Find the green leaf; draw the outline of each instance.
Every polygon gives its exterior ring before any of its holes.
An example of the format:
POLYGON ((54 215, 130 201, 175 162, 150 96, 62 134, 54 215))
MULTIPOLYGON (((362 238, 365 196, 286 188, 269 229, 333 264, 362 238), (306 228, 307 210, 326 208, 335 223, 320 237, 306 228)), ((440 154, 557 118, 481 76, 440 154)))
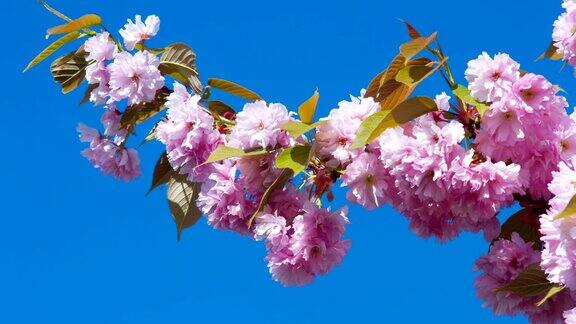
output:
POLYGON ((51 44, 47 47, 34 58, 32 60, 26 67, 23 72, 27 71, 36 65, 41 62, 60 48, 64 45, 74 40, 81 38, 85 36, 85 34, 82 34, 77 31, 73 31, 63 36, 51 44))
POLYGON ((145 121, 158 113, 164 109, 164 105, 170 92, 170 90, 166 87, 164 87, 158 91, 154 100, 150 102, 144 102, 137 104, 132 105, 127 107, 123 113, 121 118, 120 123, 121 128, 131 130, 137 125, 145 121))
POLYGON ((545 52, 540 55, 536 60, 537 61, 541 60, 546 58, 552 60, 559 60, 563 59, 563 55, 559 53, 558 54, 558 50, 554 44, 553 40, 549 45, 545 52))
POLYGON ((78 87, 84 79, 85 74, 85 70, 88 65, 88 63, 85 58, 86 54, 82 49, 65 55, 55 60, 51 65, 51 72, 55 81, 61 85, 63 93, 67 93, 72 91, 78 87))
POLYGON ((201 212, 197 206, 196 203, 200 189, 200 184, 188 181, 185 176, 174 172, 168 181, 167 197, 170 211, 177 226, 177 236, 180 241, 182 230, 191 226, 196 223, 201 216, 201 212))
POLYGON ((416 86, 425 79, 430 76, 442 66, 444 65, 448 58, 444 58, 442 61, 435 64, 431 63, 425 64, 420 63, 422 62, 426 62, 425 60, 421 60, 418 64, 412 64, 408 65, 400 70, 396 76, 395 80, 409 86, 416 86))
POLYGON ((413 57, 421 51, 425 49, 436 37, 436 33, 433 34, 427 37, 421 37, 413 39, 410 41, 401 45, 400 48, 400 53, 405 59, 405 61, 409 61, 413 57))
POLYGON ((145 46, 141 43, 136 43, 135 45, 135 49, 142 51, 147 51, 152 54, 156 55, 160 55, 164 53, 166 49, 167 48, 150 48, 145 46))
POLYGON ((556 220, 570 217, 576 214, 576 195, 573 195, 569 202, 562 212, 559 213, 554 219, 556 220))
POLYGON ((312 151, 312 145, 296 145, 296 146, 287 148, 280 153, 276 159, 275 166, 280 169, 283 169, 287 168, 293 171, 294 176, 298 175, 298 174, 306 169, 310 160, 312 151))
POLYGON ((292 176, 292 170, 288 169, 283 169, 279 176, 275 180, 265 191, 262 197, 256 210, 249 219, 247 223, 249 228, 251 228, 253 222, 259 215, 264 209, 273 191, 277 189, 282 188, 289 180, 292 176))
POLYGON ((489 109, 489 106, 477 100, 470 94, 470 90, 466 87, 462 85, 458 84, 456 89, 452 90, 453 94, 460 99, 465 103, 473 106, 476 107, 476 108, 481 116, 489 109))
POLYGON ((236 113, 234 109, 225 103, 221 101, 217 100, 213 100, 208 102, 208 109, 212 112, 217 114, 218 115, 222 116, 226 112, 235 114, 236 113))
POLYGON ((319 92, 316 90, 312 96, 300 105, 298 109, 298 113, 302 122, 306 124, 312 124, 314 117, 314 113, 315 113, 319 97, 319 92))
POLYGON ((214 78, 209 78, 208 81, 208 85, 210 86, 232 94, 252 101, 261 100, 261 97, 253 91, 246 88, 230 81, 214 78))
POLYGON ((502 287, 496 289, 496 291, 500 291, 511 292, 522 296, 529 297, 537 296, 547 292, 556 285, 550 282, 549 282, 546 275, 538 263, 536 263, 529 266, 517 276, 514 280, 502 287))
POLYGON ((356 137, 350 148, 360 148, 368 144, 378 138, 386 129, 395 127, 402 124, 410 121, 424 114, 437 110, 437 107, 435 103, 431 98, 425 97, 414 97, 404 101, 392 110, 382 110, 370 116, 362 122, 356 135, 356 137))
POLYGON ((86 14, 77 19, 71 21, 66 24, 61 25, 53 27, 47 30, 47 34, 50 35, 65 33, 76 31, 92 26, 101 24, 101 19, 98 15, 92 14, 86 14))
POLYGON ((559 285, 554 285, 549 289, 547 293, 536 305, 538 307, 542 306, 546 301, 554 296, 560 292, 564 290, 565 286, 559 285))
POLYGON ((532 242, 535 249, 540 249, 542 243, 540 239, 538 216, 539 214, 529 208, 524 208, 513 214, 502 224, 500 234, 492 241, 490 245, 494 244, 497 240, 504 239, 510 240, 513 233, 517 233, 525 242, 532 242))
POLYGON ((147 196, 151 192, 156 188, 161 185, 168 183, 174 171, 169 162, 166 152, 163 152, 156 163, 155 168, 153 173, 152 182, 150 187, 147 193, 147 196))
POLYGON ((265 149, 261 149, 252 151, 245 151, 241 149, 233 147, 226 146, 224 145, 220 145, 214 150, 208 158, 203 164, 206 164, 224 160, 231 158, 243 157, 250 156, 256 156, 263 155, 269 153, 265 149))
POLYGON ((159 69, 163 74, 168 75, 190 88, 198 94, 202 94, 202 85, 200 81, 198 71, 195 63, 196 59, 196 55, 192 48, 185 44, 181 43, 177 43, 169 45, 165 48, 160 59, 159 69))
POLYGON ((288 132, 291 137, 296 139, 297 138, 309 131, 316 128, 317 127, 324 123, 326 121, 319 121, 315 123, 311 124, 306 124, 301 122, 295 121, 291 121, 286 123, 281 127, 288 132))

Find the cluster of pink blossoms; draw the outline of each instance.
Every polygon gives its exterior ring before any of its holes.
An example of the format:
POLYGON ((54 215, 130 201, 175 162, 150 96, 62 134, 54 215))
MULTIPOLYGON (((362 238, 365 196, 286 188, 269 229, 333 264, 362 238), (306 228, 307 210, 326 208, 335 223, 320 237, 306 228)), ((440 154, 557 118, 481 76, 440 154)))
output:
MULTIPOLYGON (((159 63, 158 57, 144 50, 132 54, 126 51, 121 51, 108 32, 102 32, 88 39, 84 45, 84 49, 88 63, 85 76, 92 89, 88 99, 96 105, 105 104, 105 111, 102 120, 109 120, 114 119, 110 126, 106 125, 106 132, 101 136, 94 130, 82 125, 78 127, 81 140, 90 143, 90 147, 83 151, 83 155, 96 167, 101 169, 105 174, 110 174, 117 178, 129 180, 141 174, 137 150, 124 148, 128 134, 126 130, 120 128, 121 112, 116 108, 121 101, 126 98, 128 105, 134 105, 154 100, 158 91, 164 86, 164 78, 158 69, 159 63), (110 127, 116 128, 113 132, 110 127)), ((136 44, 153 36, 157 33, 160 23, 157 16, 149 16, 143 24, 140 17, 136 15, 136 24, 129 20, 120 33, 124 39, 124 43, 127 49, 132 50, 136 44)))
POLYGON ((476 282, 479 297, 485 300, 485 306, 492 307, 496 314, 526 313, 532 323, 564 323, 564 314, 576 305, 569 290, 561 292, 539 307, 534 307, 539 298, 527 297, 509 292, 496 290, 513 281, 523 271, 530 266, 538 267, 540 263, 552 282, 565 283, 558 275, 569 266, 559 264, 560 226, 552 220, 567 204, 574 190, 569 173, 575 151, 576 122, 566 112, 567 103, 564 97, 557 95, 559 89, 541 76, 528 73, 521 76, 518 64, 504 54, 500 54, 492 61, 483 54, 477 59, 470 62, 466 74, 470 84, 471 93, 480 101, 484 101, 490 106, 484 115, 475 141, 477 150, 489 160, 518 164, 525 198, 545 208, 549 204, 552 208, 538 220, 538 215, 531 215, 533 222, 540 223, 545 249, 541 252, 533 242, 525 242, 514 232, 510 240, 500 239, 491 246, 489 254, 480 258, 476 264, 476 269, 484 272, 476 282))
MULTIPOLYGON (((428 114, 402 126, 385 131, 378 140, 364 148, 349 149, 360 123, 371 114, 379 110, 379 105, 370 98, 354 98, 349 102, 341 102, 338 108, 331 111, 324 124, 318 128, 317 140, 319 156, 323 157, 327 165, 344 170, 342 185, 348 187, 347 198, 352 202, 357 203, 370 210, 389 203, 407 217, 414 232, 423 237, 433 236, 443 241, 453 238, 463 230, 474 231, 484 230, 488 238, 494 238, 498 233, 499 223, 495 216, 497 211, 513 202, 514 194, 523 192, 519 174, 519 166, 502 162, 474 161, 474 152, 461 146, 465 136, 464 126, 457 121, 448 121, 436 118, 437 114, 428 114)), ((436 100, 439 107, 449 108, 448 97, 442 93, 436 100)))
POLYGON ((273 278, 287 285, 300 285, 308 283, 318 274, 325 274, 341 261, 351 243, 342 239, 347 221, 345 210, 333 213, 311 203, 303 193, 296 190, 291 182, 272 192, 262 214, 257 217, 254 226, 248 228, 248 222, 264 192, 278 176, 280 171, 274 167, 275 155, 273 150, 289 146, 295 142, 281 126, 293 119, 284 105, 259 101, 246 104, 241 112, 226 115, 235 125, 227 127, 218 126, 198 95, 190 95, 182 85, 175 83, 173 93, 169 95, 166 105, 168 109, 167 118, 160 122, 156 130, 156 137, 166 145, 167 155, 173 169, 187 175, 190 181, 202 183, 197 203, 210 225, 218 229, 234 231, 246 235, 250 235, 259 240, 265 240, 268 251, 267 261, 273 278), (223 161, 206 164, 207 159, 217 146, 222 144, 246 150, 267 148, 273 152, 258 156, 228 159, 223 161))
POLYGON ((552 36, 553 44, 557 50, 557 51, 563 58, 566 61, 572 66, 576 65, 576 36, 574 32, 576 25, 576 2, 573 0, 564 0, 562 5, 565 10, 554 23, 554 28, 552 36))
POLYGON ((514 315, 521 312, 527 315, 531 323, 563 323, 564 313, 575 307, 576 303, 568 291, 563 291, 549 299, 541 306, 536 306, 541 296, 526 297, 511 292, 495 290, 508 284, 527 268, 531 266, 538 266, 541 259, 541 252, 534 249, 532 242, 525 242, 517 233, 513 233, 510 240, 500 239, 493 244, 488 255, 480 257, 476 262, 475 269, 484 273, 477 278, 475 285, 479 297, 485 300, 484 307, 491 307, 496 315, 514 315))
MULTIPOLYGON (((259 100, 245 104, 242 111, 221 113, 210 111, 206 97, 189 92, 184 85, 174 81, 172 90, 165 86, 159 58, 145 49, 144 43, 158 32, 160 22, 157 16, 137 17, 120 30, 126 50, 105 31, 86 40, 83 49, 87 63, 86 79, 91 86, 90 101, 105 108, 102 117, 103 133, 80 123, 78 130, 81 140, 90 146, 81 152, 94 166, 117 178, 129 180, 141 174, 138 152, 125 146, 131 130, 122 126, 123 112, 117 108, 124 100, 128 109, 154 101, 162 94, 167 113, 154 130, 155 138, 165 145, 167 159, 173 169, 199 185, 197 206, 214 228, 233 231, 265 242, 267 252, 266 261, 273 278, 285 285, 303 285, 328 272, 342 260, 352 244, 343 237, 348 220, 346 207, 334 211, 322 207, 323 197, 332 200, 331 187, 338 183, 347 188, 347 199, 370 210, 389 204, 406 217, 413 232, 424 238, 432 237, 442 242, 452 239, 464 231, 483 232, 485 239, 492 242, 488 253, 477 260, 474 268, 481 273, 475 283, 478 295, 497 314, 526 314, 532 323, 576 323, 576 248, 576 216, 557 219, 576 193, 576 116, 566 114, 567 101, 544 76, 521 72, 520 65, 506 54, 489 55, 485 52, 469 62, 465 75, 471 100, 460 99, 456 105, 445 92, 435 97, 437 111, 385 131, 373 142, 359 148, 353 145, 363 122, 381 109, 381 105, 365 93, 342 102, 318 123, 314 138, 294 137, 283 127, 289 122, 299 122, 284 105, 259 100), (501 289, 532 267, 542 268, 550 282, 566 287, 537 308, 541 296, 526 296, 501 289), (518 232, 503 235, 497 215, 501 209, 512 205, 516 200, 531 211, 546 212, 525 221, 540 225, 541 238, 536 242, 529 241, 518 232), (280 152, 298 144, 309 145, 311 152, 301 186, 296 188, 297 177, 272 188, 285 171, 275 167, 280 152), (222 145, 240 152, 265 151, 256 155, 245 155, 207 163, 212 153, 222 145)), ((576 66, 576 0, 564 0, 565 11, 554 24, 553 45, 568 63, 576 66)))
POLYGON ((111 175, 119 179, 129 180, 133 179, 141 174, 140 163, 138 153, 133 149, 125 148, 123 143, 127 134, 125 130, 120 129, 120 113, 113 104, 105 107, 105 111, 102 116, 101 121, 105 129, 103 135, 97 130, 80 123, 77 128, 81 141, 89 143, 89 147, 82 151, 82 155, 88 159, 95 167, 100 169, 104 174, 111 175))

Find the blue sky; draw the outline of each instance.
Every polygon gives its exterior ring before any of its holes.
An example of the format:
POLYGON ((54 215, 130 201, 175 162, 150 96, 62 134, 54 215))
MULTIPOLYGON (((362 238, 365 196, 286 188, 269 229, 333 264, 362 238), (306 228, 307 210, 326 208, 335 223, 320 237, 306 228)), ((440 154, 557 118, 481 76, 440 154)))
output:
MULTIPOLYGON (((271 280, 263 259, 265 252, 262 244, 234 234, 211 230, 203 219, 178 242, 162 189, 145 197, 154 163, 162 150, 160 143, 148 144, 141 149, 144 176, 131 183, 118 182, 95 171, 78 153, 83 147, 76 138, 75 127, 79 120, 96 125, 101 109, 78 105, 82 91, 63 96, 49 74, 48 61, 24 75, 20 71, 48 42, 44 40, 45 29, 61 22, 32 0, 3 2, 0 24, 3 44, 0 64, 4 93, 0 98, 3 115, 0 202, 0 323, 296 323, 488 323, 525 323, 524 318, 494 317, 474 295, 472 262, 488 248, 480 235, 465 234, 446 245, 418 238, 409 232, 406 221, 389 207, 370 212, 352 206, 347 236, 354 241, 350 252, 338 268, 305 288, 284 288, 271 280)), ((72 17, 91 12, 101 14, 109 30, 117 30, 134 14, 158 14, 162 20, 161 30, 150 46, 159 46, 182 40, 196 49, 201 76, 231 79, 254 89, 270 101, 281 102, 293 109, 317 87, 321 93, 320 114, 325 115, 337 102, 359 92, 384 67, 407 36, 397 18, 407 19, 423 32, 438 31, 454 72, 462 83, 466 62, 484 50, 490 53, 509 52, 526 70, 544 74, 567 90, 570 101, 573 81, 571 71, 560 72, 560 63, 533 61, 548 44, 552 23, 561 10, 559 1, 524 2, 495 0, 469 2, 452 0, 424 1, 176 1, 54 1, 50 3, 72 17)), ((445 89, 439 78, 427 80, 419 92, 432 95, 445 89)), ((341 192, 333 207, 345 204, 341 192)))

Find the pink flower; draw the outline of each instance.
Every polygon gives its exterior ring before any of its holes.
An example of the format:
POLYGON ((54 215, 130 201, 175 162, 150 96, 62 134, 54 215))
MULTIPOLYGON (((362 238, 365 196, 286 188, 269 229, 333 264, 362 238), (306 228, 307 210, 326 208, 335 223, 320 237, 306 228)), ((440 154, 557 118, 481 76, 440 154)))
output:
POLYGON ((85 41, 84 45, 84 49, 88 54, 86 58, 88 61, 93 60, 97 62, 101 62, 107 60, 112 60, 117 53, 117 49, 115 43, 111 40, 108 32, 103 32, 91 37, 85 41))
POLYGON ((199 103, 201 98, 197 95, 190 95, 187 91, 184 86, 178 83, 174 83, 174 92, 169 95, 165 106, 168 107, 167 118, 159 122, 155 132, 156 138, 166 146, 166 150, 170 163, 175 170, 179 170, 182 174, 187 174, 190 180, 195 181, 204 179, 211 169, 201 168, 197 169, 198 166, 205 162, 212 152, 222 141, 220 133, 214 127, 214 122, 213 118, 199 103))
POLYGON ((434 100, 438 108, 438 110, 442 111, 446 111, 450 110, 450 105, 449 101, 451 97, 449 96, 444 92, 443 92, 440 94, 436 95, 435 99, 434 100))
POLYGON ((540 219, 542 238, 544 245, 544 249, 542 253, 542 261, 541 266, 547 274, 550 281, 567 285, 571 290, 576 289, 576 234, 574 231, 576 224, 576 217, 572 216, 567 218, 555 220, 556 216, 564 210, 570 200, 576 193, 576 188, 573 183, 576 183, 576 172, 573 167, 561 162, 559 166, 559 171, 553 173, 553 179, 548 186, 554 197, 549 201, 550 208, 547 214, 542 215, 540 219))
POLYGON ((90 143, 89 147, 82 151, 82 155, 86 158, 93 164, 95 168, 99 168, 104 174, 111 175, 118 179, 131 180, 135 178, 141 174, 140 163, 137 151, 133 149, 127 149, 123 146, 113 142, 110 138, 100 135, 98 131, 83 124, 79 124, 77 128, 81 141, 90 143))
POLYGON ((164 83, 164 78, 158 69, 160 59, 146 51, 142 51, 132 55, 127 52, 122 52, 116 55, 115 59, 108 67, 110 74, 110 78, 109 85, 111 89, 111 97, 116 101, 127 98, 130 105, 154 100, 157 91, 163 87, 164 83))
POLYGON ((326 164, 331 167, 336 167, 341 164, 344 166, 352 160, 352 159, 363 151, 360 149, 351 149, 349 148, 356 137, 356 133, 360 125, 366 118, 379 110, 380 106, 371 97, 363 98, 364 92, 363 90, 360 97, 351 97, 351 101, 341 101, 336 109, 332 109, 327 117, 323 119, 325 122, 317 128, 316 138, 317 146, 317 151, 320 157, 327 160, 326 164))
POLYGON ((484 156, 496 161, 502 161, 515 163, 521 165, 521 176, 525 180, 525 187, 529 196, 534 199, 549 199, 551 195, 547 187, 552 178, 551 173, 557 170, 558 162, 563 158, 570 158, 572 149, 570 148, 574 131, 574 122, 567 114, 565 108, 567 104, 565 98, 556 94, 558 89, 540 75, 527 74, 513 84, 513 90, 502 99, 492 104, 490 108, 482 118, 481 128, 477 135, 476 141, 478 149, 484 156))
MULTIPOLYGON (((554 45, 557 49, 558 53, 562 55, 564 59, 571 65, 576 65, 576 37, 574 30, 576 27, 576 10, 571 10, 561 14, 554 23, 554 29, 552 35, 554 45)), ((569 4, 570 9, 573 9, 574 5, 565 2, 565 4, 569 4)))
POLYGON ((447 180, 450 194, 450 209, 455 216, 454 221, 461 229, 476 232, 483 229, 486 239, 491 240, 497 236, 500 230, 499 224, 496 215, 500 209, 510 206, 514 201, 514 194, 523 193, 523 184, 520 177, 520 166, 513 164, 508 165, 503 162, 494 163, 487 161, 476 164, 472 162, 473 151, 471 151, 463 158, 459 157, 453 160, 450 167, 450 175, 447 180))
POLYGON ((248 221, 255 209, 254 203, 246 198, 246 195, 236 177, 236 168, 232 162, 227 161, 221 164, 215 163, 212 166, 213 169, 208 178, 208 180, 202 183, 201 188, 197 202, 199 207, 208 220, 208 224, 218 229, 231 230, 243 234, 248 234, 249 230, 247 226, 248 221))
POLYGON ((568 11, 572 11, 572 10, 576 9, 576 0, 564 0, 562 6, 562 7, 568 11))
POLYGON ((288 182, 283 188, 273 191, 268 200, 268 206, 286 219, 287 224, 291 225, 295 217, 300 214, 305 204, 308 200, 305 192, 297 190, 292 183, 288 182))
POLYGON ((274 230, 267 230, 266 233, 275 233, 273 241, 268 241, 268 254, 267 259, 269 268, 273 278, 285 285, 301 285, 311 282, 316 275, 328 273, 335 265, 340 263, 350 246, 350 242, 341 240, 348 221, 346 217, 346 210, 341 210, 334 214, 326 210, 321 209, 310 203, 306 203, 301 214, 296 217, 291 228, 287 228, 281 220, 268 216, 267 227, 270 228, 269 224, 272 219, 275 225, 271 226, 274 230))
POLYGON ((508 54, 496 54, 493 59, 484 51, 477 59, 468 62, 468 67, 465 73, 466 78, 469 83, 469 88, 472 96, 481 101, 486 102, 493 102, 503 98, 506 93, 510 92, 513 83, 520 78, 519 69, 519 64, 510 58, 508 54))
POLYGON ((532 248, 532 243, 525 243, 517 233, 513 233, 510 240, 501 239, 497 241, 491 246, 488 254, 480 257, 476 262, 474 270, 483 272, 475 281, 478 297, 484 300, 483 307, 491 307, 496 315, 513 315, 522 311, 528 307, 535 307, 534 304, 538 301, 537 297, 527 298, 510 292, 502 291, 496 291, 496 289, 504 286, 509 283, 519 275, 527 267, 540 261, 540 253, 532 248))
MULTIPOLYGON (((576 324, 576 308, 573 308, 563 313, 564 319, 566 324, 576 324)), ((576 7, 576 4, 575 5, 576 7)))
POLYGON ((378 156, 370 153, 362 153, 353 160, 347 167, 344 174, 342 186, 346 186, 350 187, 347 193, 348 200, 361 205, 365 208, 369 210, 382 206, 388 200, 386 192, 389 186, 393 186, 393 182, 387 173, 380 161, 378 156))
POLYGON ((270 153, 262 156, 246 157, 238 159, 237 164, 238 169, 240 172, 242 181, 249 193, 253 195, 261 195, 277 178, 280 175, 281 171, 275 167, 276 154, 270 153))
POLYGON ((291 120, 289 112, 284 105, 275 103, 267 105, 266 102, 260 100, 255 102, 246 104, 242 111, 238 112, 236 116, 236 124, 232 130, 228 145, 242 149, 263 148, 275 148, 278 146, 287 146, 290 142, 290 138, 287 133, 282 127, 286 123, 291 120))
POLYGON ((540 75, 536 75, 531 73, 528 73, 515 82, 513 86, 513 92, 518 98, 522 98, 524 102, 533 108, 538 109, 542 109, 541 105, 545 102, 552 100, 557 92, 557 88, 550 83, 546 78, 540 75))
POLYGON ((140 15, 135 15, 135 23, 130 19, 126 20, 129 21, 124 26, 124 28, 119 31, 124 40, 124 44, 128 50, 133 50, 136 44, 149 39, 157 34, 160 26, 160 20, 158 16, 154 15, 149 15, 143 23, 140 15))
POLYGON ((525 138, 525 130, 522 123, 525 113, 524 103, 512 96, 507 97, 492 104, 490 108, 485 114, 482 119, 482 132, 478 139, 479 145, 483 151, 490 156, 492 156, 492 147, 484 147, 489 143, 497 149, 507 150, 507 147, 513 147, 525 138), (481 136, 490 136, 486 141, 481 136))
MULTIPOLYGON (((467 151, 460 145, 464 137, 464 127, 458 122, 437 122, 430 113, 402 126, 385 132, 379 139, 379 149, 372 154, 379 152, 383 168, 382 172, 377 166, 368 168, 381 177, 390 177, 383 193, 388 202, 408 218, 412 230, 418 235, 426 238, 432 236, 441 241, 452 239, 462 231, 484 231, 486 239, 490 239, 498 234, 499 226, 496 214, 500 209, 509 205, 514 201, 514 194, 523 193, 523 184, 519 175, 520 169, 519 165, 489 162, 473 162, 474 151, 467 151)), ((353 166, 360 159, 353 162, 349 167, 353 166)))

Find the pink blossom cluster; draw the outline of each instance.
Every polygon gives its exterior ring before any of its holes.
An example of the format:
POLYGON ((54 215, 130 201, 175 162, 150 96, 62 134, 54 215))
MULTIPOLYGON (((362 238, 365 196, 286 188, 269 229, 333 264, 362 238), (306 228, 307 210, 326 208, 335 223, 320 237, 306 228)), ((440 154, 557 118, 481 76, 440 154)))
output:
MULTIPOLYGON (((348 220, 346 207, 335 211, 321 206, 333 198, 331 188, 339 182, 347 190, 346 199, 371 211, 388 203, 406 217, 413 232, 424 238, 432 237, 442 242, 452 239, 464 231, 483 232, 485 239, 492 242, 488 253, 477 260, 474 268, 481 273, 475 283, 478 295, 497 314, 526 314, 532 323, 576 323, 576 304, 571 294, 576 288, 576 216, 557 219, 576 193, 576 115, 569 116, 566 111, 567 101, 545 77, 521 71, 520 65, 504 52, 491 57, 485 52, 469 62, 465 74, 470 95, 474 100, 460 98, 457 105, 444 92, 434 98, 438 110, 383 132, 376 140, 361 147, 353 145, 363 121, 381 110, 380 104, 364 92, 340 102, 319 124, 313 136, 292 137, 285 128, 287 122, 298 122, 285 105, 257 100, 244 105, 240 112, 212 112, 205 96, 191 93, 180 83, 174 82, 172 91, 166 86, 158 57, 146 50, 145 42, 157 34, 160 22, 158 16, 148 16, 144 21, 138 15, 120 30, 124 47, 106 32, 93 35, 82 46, 87 59, 86 79, 90 85, 90 101, 105 108, 101 120, 103 132, 82 124, 77 127, 81 140, 90 146, 81 152, 96 168, 117 178, 130 180, 141 174, 138 152, 125 146, 131 131, 122 124, 127 109, 140 107, 166 93, 166 115, 156 126, 154 135, 164 146, 171 168, 199 186, 197 205, 212 227, 236 232, 264 242, 267 250, 266 261, 272 277, 285 285, 303 285, 330 271, 342 261, 352 244, 344 236, 348 220), (547 211, 531 220, 540 224, 542 249, 532 242, 525 242, 517 232, 504 237, 496 214, 516 201, 539 207, 533 210, 547 211), (541 267, 550 282, 567 287, 537 308, 541 296, 526 296, 501 289, 530 267, 541 267), (297 144, 310 144, 311 154, 302 176, 281 182, 285 171, 275 167, 280 152, 297 144), (216 149, 223 148, 242 153, 225 159, 209 159, 216 149), (117 108, 126 101, 124 112, 117 108)), ((567 62, 576 66, 576 0, 564 0, 565 11, 554 24, 554 45, 567 62)))
POLYGON ((207 172, 213 171, 209 168, 196 168, 205 162, 214 149, 223 142, 222 136, 214 127, 214 118, 200 103, 200 96, 190 94, 183 85, 175 82, 173 92, 168 96, 166 104, 167 110, 167 118, 159 122, 155 131, 156 138, 165 145, 168 158, 173 169, 187 175, 193 181, 207 177, 207 172))
MULTIPOLYGON (((273 278, 285 284, 302 285, 309 283, 313 280, 315 275, 328 273, 335 265, 340 263, 350 246, 350 241, 341 240, 348 222, 346 209, 342 209, 333 213, 328 210, 320 208, 300 197, 297 201, 305 202, 298 213, 294 213, 295 209, 270 209, 257 220, 255 234, 255 239, 265 239, 268 251, 266 259, 273 278)), ((292 199, 283 192, 279 192, 286 199, 292 199)))
POLYGON ((554 23, 554 29, 552 34, 553 44, 558 52, 569 65, 576 66, 576 36, 574 32, 576 25, 576 2, 572 0, 564 0, 562 7, 566 10, 557 19, 554 23))
POLYGON ((520 313, 527 315, 531 323, 563 323, 564 312, 571 310, 576 304, 568 291, 563 291, 549 299, 541 306, 536 305, 543 296, 536 296, 528 297, 501 289, 518 277, 521 273, 529 267, 538 266, 541 259, 541 253, 534 249, 532 242, 525 242, 517 233, 513 233, 510 239, 501 239, 493 243, 488 254, 480 257, 476 262, 475 271, 482 271, 481 275, 476 279, 475 286, 477 290, 478 297, 484 300, 484 307, 491 307, 496 315, 514 315, 520 313))
MULTIPOLYGON (((125 149, 125 143, 129 134, 124 130, 120 130, 120 120, 123 113, 117 108, 122 100, 126 99, 128 106, 154 100, 158 91, 164 86, 164 78, 158 69, 160 61, 158 57, 146 51, 138 51, 133 54, 126 51, 116 44, 108 32, 101 32, 91 37, 85 41, 83 49, 86 53, 86 59, 89 64, 86 68, 85 78, 90 85, 90 90, 89 100, 97 105, 107 104, 101 120, 106 121, 111 125, 105 125, 106 129, 105 135, 99 135, 95 130, 82 125, 78 128, 82 140, 90 143, 90 147, 82 153, 89 161, 106 174, 111 174, 118 178, 128 180, 132 179, 140 174, 140 169, 138 155, 134 149, 125 149), (117 128, 113 132, 110 127, 117 128)), ((149 16, 143 24, 140 16, 136 16, 135 24, 129 20, 120 33, 128 50, 134 49, 135 44, 148 39, 157 33, 159 25, 159 19, 155 16, 149 16)))
POLYGON ((505 64, 495 59, 487 62, 483 54, 480 58, 469 63, 467 74, 479 75, 469 86, 471 93, 475 95, 476 83, 480 82, 483 89, 499 89, 497 95, 488 96, 476 95, 477 100, 490 102, 490 109, 484 114, 476 140, 478 151, 487 158, 496 161, 510 162, 520 165, 522 178, 526 192, 533 199, 549 199, 551 195, 547 187, 552 178, 552 172, 556 170, 559 162, 566 156, 568 147, 574 147, 573 122, 566 112, 567 101, 556 93, 560 90, 542 76, 528 73, 520 77, 517 73, 515 77, 506 71, 514 70, 518 72, 519 64, 507 57, 505 64), (489 71, 482 74, 482 70, 489 71))
MULTIPOLYGON (((327 165, 339 165, 345 167, 342 178, 342 185, 348 187, 347 198, 352 202, 357 203, 370 210, 389 203, 409 219, 412 230, 418 235, 424 237, 432 236, 442 241, 450 240, 464 230, 476 232, 483 229, 489 240, 498 234, 499 226, 496 214, 501 208, 510 205, 514 200, 514 194, 523 193, 519 166, 502 162, 474 161, 474 150, 466 150, 462 145, 465 135, 463 125, 457 121, 438 120, 435 114, 428 114, 400 127, 387 130, 377 141, 363 148, 350 150, 349 145, 353 140, 359 124, 371 114, 379 110, 379 106, 370 98, 354 98, 349 102, 341 102, 338 108, 331 111, 324 125, 318 128, 317 139, 319 156, 324 158, 327 165), (339 138, 333 134, 348 134, 342 142, 346 145, 339 145, 339 138)), ((437 97, 437 105, 446 110, 449 108, 449 98, 444 94, 437 97)))
POLYGON ((271 192, 261 213, 257 213, 253 226, 249 227, 249 222, 265 192, 279 176, 281 172, 275 166, 277 150, 296 143, 282 126, 293 119, 284 105, 259 101, 246 103, 241 111, 216 118, 206 108, 199 95, 190 95, 182 85, 174 83, 174 92, 168 96, 166 104, 168 109, 166 118, 159 123, 156 129, 156 138, 165 145, 168 158, 174 170, 187 175, 189 180, 201 184, 197 204, 211 226, 218 229, 229 230, 261 240, 265 240, 268 252, 266 259, 273 278, 286 285, 300 285, 311 282, 316 275, 325 274, 342 260, 351 243, 342 239, 347 221, 345 210, 334 213, 313 204, 303 192, 297 190, 290 181, 271 192), (207 158, 220 144, 248 151, 267 148, 270 152, 261 155, 233 158, 206 164, 207 158), (221 118, 226 118, 229 124, 222 124, 221 118))
POLYGON ((100 169, 104 174, 111 175, 118 179, 131 180, 141 174, 140 163, 139 157, 137 151, 133 149, 125 148, 124 142, 127 131, 120 129, 120 112, 116 109, 114 105, 106 106, 101 122, 105 128, 103 135, 97 130, 80 123, 77 128, 81 142, 88 142, 90 146, 82 151, 82 155, 88 159, 95 167, 100 169))

